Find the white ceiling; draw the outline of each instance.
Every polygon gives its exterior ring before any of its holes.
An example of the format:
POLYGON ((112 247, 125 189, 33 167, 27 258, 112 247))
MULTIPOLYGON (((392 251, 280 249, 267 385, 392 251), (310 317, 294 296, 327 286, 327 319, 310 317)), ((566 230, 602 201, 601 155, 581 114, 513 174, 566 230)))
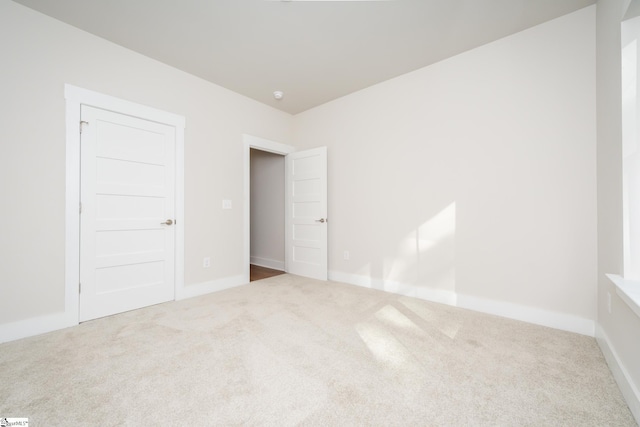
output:
POLYGON ((595 3, 595 0, 402 0, 380 1, 292 1, 236 0, 13 0, 91 33, 269 105, 294 114, 390 78, 406 73, 595 3), (284 90, 284 98, 277 102, 272 95, 275 90, 284 90))

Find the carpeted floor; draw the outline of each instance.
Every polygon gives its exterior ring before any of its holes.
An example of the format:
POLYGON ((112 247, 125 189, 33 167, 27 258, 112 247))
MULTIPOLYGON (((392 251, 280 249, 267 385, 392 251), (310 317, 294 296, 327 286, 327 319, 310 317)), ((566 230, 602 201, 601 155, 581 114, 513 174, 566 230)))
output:
POLYGON ((466 426, 636 426, 593 338, 353 286, 283 275, 206 296, 154 306, 81 324, 77 327, 0 345, 0 417, 29 417, 30 426, 194 425, 198 426, 257 425, 280 426, 295 425, 466 426))

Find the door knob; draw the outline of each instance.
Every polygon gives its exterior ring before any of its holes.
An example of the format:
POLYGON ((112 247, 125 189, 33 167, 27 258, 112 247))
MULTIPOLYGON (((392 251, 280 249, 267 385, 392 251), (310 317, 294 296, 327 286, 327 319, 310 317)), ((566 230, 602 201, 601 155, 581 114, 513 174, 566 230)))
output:
POLYGON ((162 225, 172 225, 174 223, 172 219, 169 219, 164 222, 160 223, 162 225))
POLYGON ((323 223, 326 221, 324 218, 322 218, 314 221, 318 222, 323 223))

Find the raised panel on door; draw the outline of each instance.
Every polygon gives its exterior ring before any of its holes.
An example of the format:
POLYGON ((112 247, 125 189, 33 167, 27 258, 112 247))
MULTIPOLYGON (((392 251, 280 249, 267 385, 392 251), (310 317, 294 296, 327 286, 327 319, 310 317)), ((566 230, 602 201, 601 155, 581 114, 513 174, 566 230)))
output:
POLYGON ((165 222, 175 216, 175 129, 167 125, 82 105, 82 120, 86 122, 81 139, 81 212, 80 273, 81 290, 80 299, 80 320, 84 321, 167 301, 174 299, 175 245, 174 228, 165 222))
POLYGON ((326 146, 313 149, 287 154, 287 268, 290 273, 323 280, 327 279, 327 164, 326 146))

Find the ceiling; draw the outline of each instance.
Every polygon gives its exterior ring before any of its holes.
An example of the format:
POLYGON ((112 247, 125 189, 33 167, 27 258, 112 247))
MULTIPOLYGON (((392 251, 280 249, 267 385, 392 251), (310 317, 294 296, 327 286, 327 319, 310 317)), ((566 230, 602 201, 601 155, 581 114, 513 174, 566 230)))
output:
POLYGON ((451 0, 325 1, 210 0, 13 0, 19 3, 147 56, 284 111, 295 114, 379 82, 417 69, 595 3, 595 0, 451 0), (278 101, 272 96, 275 90, 284 91, 284 98, 278 101))

